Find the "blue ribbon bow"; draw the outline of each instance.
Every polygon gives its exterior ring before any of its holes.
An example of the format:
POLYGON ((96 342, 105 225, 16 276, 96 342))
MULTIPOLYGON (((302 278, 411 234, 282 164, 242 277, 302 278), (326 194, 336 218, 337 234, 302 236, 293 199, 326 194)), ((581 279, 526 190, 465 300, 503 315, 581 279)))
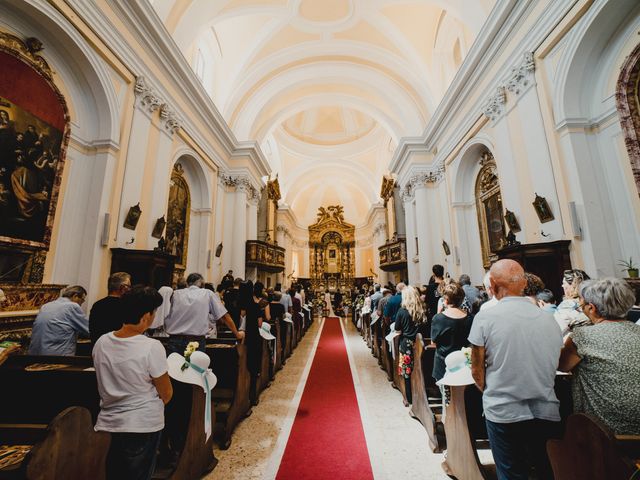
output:
POLYGON ((204 380, 206 394, 205 405, 205 437, 206 435, 205 443, 211 435, 211 390, 209 386, 208 378, 206 374, 206 370, 192 363, 188 362, 189 366, 202 376, 204 380))

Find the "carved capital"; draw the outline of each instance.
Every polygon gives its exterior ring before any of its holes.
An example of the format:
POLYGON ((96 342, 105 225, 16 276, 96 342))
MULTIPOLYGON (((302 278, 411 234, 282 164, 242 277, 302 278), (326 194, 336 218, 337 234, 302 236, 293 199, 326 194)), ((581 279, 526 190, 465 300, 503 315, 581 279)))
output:
POLYGON ((181 124, 174 110, 173 110, 166 104, 162 104, 160 110, 160 117, 166 130, 171 134, 175 133, 181 128, 181 124))
POLYGON ((141 107, 145 108, 150 114, 161 108, 163 102, 157 94, 148 84, 143 76, 137 76, 134 91, 141 107))
POLYGON ((506 94, 505 87, 501 86, 496 89, 495 94, 491 96, 485 104, 482 109, 482 113, 488 118, 492 121, 496 121, 504 114, 506 101, 506 94))
POLYGON ((506 84, 506 89, 510 92, 517 96, 524 92, 533 82, 534 78, 535 64, 534 57, 532 52, 525 52, 522 60, 519 65, 512 68, 509 79, 506 84))

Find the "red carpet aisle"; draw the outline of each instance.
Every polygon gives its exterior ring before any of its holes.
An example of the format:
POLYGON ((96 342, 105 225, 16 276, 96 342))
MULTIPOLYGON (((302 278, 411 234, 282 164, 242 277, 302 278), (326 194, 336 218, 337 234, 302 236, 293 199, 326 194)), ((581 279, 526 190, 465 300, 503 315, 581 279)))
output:
POLYGON ((304 480, 343 479, 364 480, 373 478, 371 466, 345 345, 339 319, 334 317, 328 317, 325 321, 314 359, 298 409, 277 476, 279 480, 304 480))

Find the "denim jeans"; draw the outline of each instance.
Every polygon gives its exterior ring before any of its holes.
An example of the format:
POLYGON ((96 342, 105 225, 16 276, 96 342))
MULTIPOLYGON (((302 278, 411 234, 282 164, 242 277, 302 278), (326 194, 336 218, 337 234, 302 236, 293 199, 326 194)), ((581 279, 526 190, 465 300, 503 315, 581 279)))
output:
POLYGON ((106 462, 107 480, 147 480, 151 479, 156 463, 156 453, 160 440, 162 431, 148 433, 123 433, 117 432, 111 433, 111 443, 106 462))
POLYGON ((512 423, 497 423, 486 420, 487 430, 497 472, 498 480, 528 480, 531 467, 535 467, 537 480, 553 480, 553 475, 546 451, 546 441, 553 438, 559 438, 560 430, 560 422, 555 422, 538 419, 512 423))

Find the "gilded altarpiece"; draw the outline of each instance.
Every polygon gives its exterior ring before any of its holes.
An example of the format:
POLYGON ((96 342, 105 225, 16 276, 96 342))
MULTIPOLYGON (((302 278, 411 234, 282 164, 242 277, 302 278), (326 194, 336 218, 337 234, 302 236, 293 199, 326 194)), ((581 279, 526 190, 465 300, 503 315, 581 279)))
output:
POLYGON ((70 117, 66 101, 55 83, 55 75, 41 54, 45 47, 35 38, 22 39, 0 31, 0 286, 7 298, 0 306, 0 339, 28 335, 34 314, 41 305, 56 298, 62 285, 43 285, 44 265, 49 250, 70 130, 70 117))
POLYGON ((344 288, 350 288, 355 278, 355 226, 344 221, 344 208, 339 205, 325 207, 320 207, 317 216, 317 222, 309 227, 310 273, 313 290, 321 290, 328 289, 334 291, 344 288))
POLYGON ((497 260, 496 252, 504 246, 506 237, 501 193, 495 160, 490 152, 486 151, 481 156, 480 162, 481 168, 476 181, 475 194, 480 235, 482 248, 483 264, 485 268, 489 268, 492 263, 497 260))
POLYGON ((166 239, 166 252, 176 257, 176 261, 174 275, 176 280, 183 275, 186 269, 189 231, 189 226, 191 203, 190 191, 186 180, 184 177, 184 169, 180 163, 176 163, 171 176, 167 212, 166 239))

